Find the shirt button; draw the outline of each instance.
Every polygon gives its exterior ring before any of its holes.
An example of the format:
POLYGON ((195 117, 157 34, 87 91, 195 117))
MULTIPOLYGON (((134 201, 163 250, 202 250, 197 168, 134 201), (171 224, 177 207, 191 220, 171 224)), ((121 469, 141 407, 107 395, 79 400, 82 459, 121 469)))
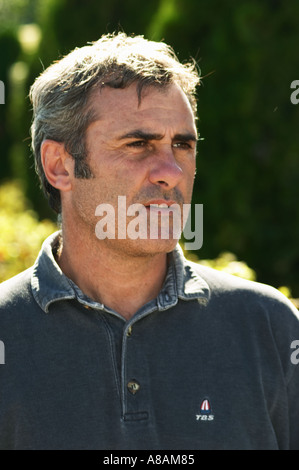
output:
POLYGON ((127 331, 127 337, 131 336, 132 332, 132 326, 130 326, 127 331))
POLYGON ((128 382, 127 387, 130 393, 134 395, 135 394, 139 391, 140 387, 139 383, 135 380, 132 380, 128 382))
POLYGON ((165 293, 165 299, 167 303, 170 299, 170 295, 169 297, 168 293, 165 293))

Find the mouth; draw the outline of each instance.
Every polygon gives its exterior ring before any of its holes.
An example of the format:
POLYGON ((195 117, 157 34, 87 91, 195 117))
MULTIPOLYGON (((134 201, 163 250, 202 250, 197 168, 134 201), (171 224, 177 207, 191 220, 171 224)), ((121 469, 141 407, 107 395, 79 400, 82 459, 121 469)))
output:
POLYGON ((165 210, 170 209, 173 205, 177 206, 180 205, 176 202, 172 200, 167 201, 163 199, 158 199, 160 200, 152 200, 143 205, 148 209, 146 210, 165 210))

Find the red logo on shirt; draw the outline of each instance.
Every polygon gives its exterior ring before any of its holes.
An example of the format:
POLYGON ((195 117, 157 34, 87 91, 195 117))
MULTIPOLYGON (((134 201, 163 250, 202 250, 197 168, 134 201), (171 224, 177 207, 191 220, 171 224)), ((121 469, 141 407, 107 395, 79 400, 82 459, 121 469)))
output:
POLYGON ((208 399, 204 399, 201 405, 200 409, 200 413, 203 414, 210 414, 211 412, 211 407, 208 399))
POLYGON ((210 402, 208 398, 204 398, 200 406, 200 414, 198 414, 196 415, 196 419, 199 421, 210 421, 214 420, 214 414, 212 414, 212 411, 210 402))

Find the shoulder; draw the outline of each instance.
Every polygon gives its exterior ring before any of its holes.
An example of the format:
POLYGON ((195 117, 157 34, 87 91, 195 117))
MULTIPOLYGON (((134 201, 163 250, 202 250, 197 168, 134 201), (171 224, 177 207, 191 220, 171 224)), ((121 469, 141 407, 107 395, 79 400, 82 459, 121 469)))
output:
POLYGON ((32 267, 21 273, 5 281, 0 284, 0 313, 14 308, 27 302, 32 300, 31 283, 32 267))
POLYGON ((228 294, 247 296, 251 297, 256 300, 258 298, 262 299, 262 298, 285 303, 289 304, 290 303, 286 297, 277 289, 269 285, 262 283, 245 279, 237 276, 202 265, 200 263, 188 262, 194 271, 202 278, 206 281, 210 288, 213 295, 230 295, 228 294))
POLYGON ((216 305, 225 310, 235 311, 239 314, 246 312, 251 315, 263 313, 271 316, 273 320, 281 321, 281 315, 286 315, 290 318, 293 318, 295 322, 299 324, 299 312, 287 297, 275 288, 269 285, 244 279, 206 266, 200 265, 200 263, 188 262, 192 268, 192 270, 208 284, 210 292, 210 303, 214 306, 216 305))
POLYGON ((261 355, 261 350, 266 351, 266 356, 272 362, 279 357, 278 361, 282 366, 288 382, 296 369, 296 375, 298 375, 299 369, 292 364, 290 359, 293 345, 299 340, 299 312, 289 299, 274 287, 245 279, 195 263, 190 263, 192 270, 209 285, 209 301, 206 308, 207 317, 215 330, 222 327, 222 334, 227 336, 231 342, 240 341, 246 349, 251 341, 259 350, 261 355))

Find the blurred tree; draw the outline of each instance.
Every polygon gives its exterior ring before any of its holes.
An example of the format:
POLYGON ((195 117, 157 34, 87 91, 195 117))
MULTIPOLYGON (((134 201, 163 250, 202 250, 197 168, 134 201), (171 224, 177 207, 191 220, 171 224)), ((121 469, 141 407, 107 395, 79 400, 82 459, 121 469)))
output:
POLYGON ((28 54, 24 57, 20 41, 19 34, 20 25, 26 22, 30 22, 35 20, 37 11, 41 0, 0 0, 0 49, 1 53, 0 70, 0 80, 5 84, 5 104, 0 107, 0 131, 1 153, 0 181, 16 175, 20 177, 24 175, 25 171, 24 151, 19 147, 16 158, 13 157, 14 149, 22 136, 19 132, 19 124, 23 117, 25 89, 20 89, 22 82, 26 75, 27 62, 29 58, 28 54), (19 62, 24 59, 26 62, 19 62))
POLYGON ((0 180, 12 176, 12 170, 9 157, 9 150, 14 140, 13 129, 9 126, 8 115, 8 109, 10 94, 9 70, 11 66, 16 60, 19 54, 20 50, 19 42, 15 33, 8 30, 0 32, 0 49, 1 53, 0 70, 0 79, 4 85, 4 103, 0 105, 0 131, 1 153, 0 180))
POLYGON ((24 196, 24 192, 21 184, 15 181, 0 185, 0 282, 1 282, 17 274, 31 266, 34 262, 44 239, 52 233, 57 230, 57 226, 50 220, 46 220, 39 221, 36 213, 32 210, 30 202, 24 196))
POLYGON ((144 34, 148 24, 154 14, 159 3, 159 0, 151 0, 141 6, 139 0, 111 0, 107 2, 95 0, 86 0, 83 2, 80 0, 46 0, 40 9, 39 18, 39 22, 43 32, 43 36, 38 53, 41 57, 44 65, 47 66, 60 55, 64 55, 76 47, 82 46, 89 42, 97 40, 104 34, 119 30, 123 30, 128 34, 144 34))

